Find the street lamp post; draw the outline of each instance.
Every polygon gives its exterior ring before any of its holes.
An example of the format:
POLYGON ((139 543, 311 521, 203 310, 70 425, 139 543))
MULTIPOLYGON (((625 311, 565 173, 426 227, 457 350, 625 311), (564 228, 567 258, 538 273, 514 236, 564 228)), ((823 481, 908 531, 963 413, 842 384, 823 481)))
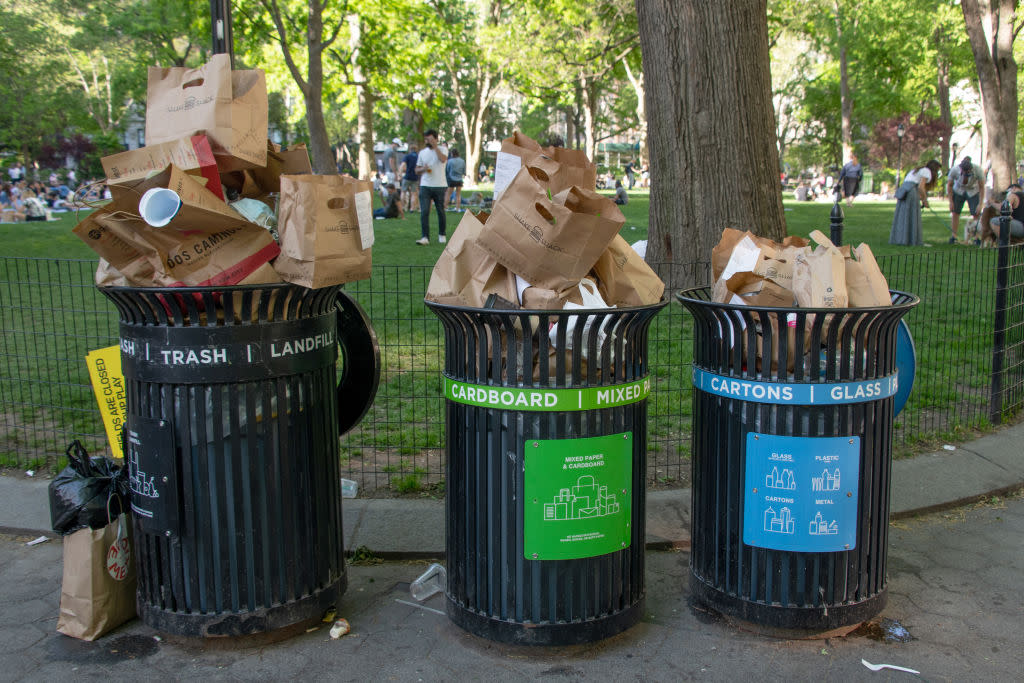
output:
POLYGON ((898 172, 896 185, 898 189, 902 182, 902 141, 905 134, 905 127, 901 122, 897 127, 896 131, 898 139, 898 172))

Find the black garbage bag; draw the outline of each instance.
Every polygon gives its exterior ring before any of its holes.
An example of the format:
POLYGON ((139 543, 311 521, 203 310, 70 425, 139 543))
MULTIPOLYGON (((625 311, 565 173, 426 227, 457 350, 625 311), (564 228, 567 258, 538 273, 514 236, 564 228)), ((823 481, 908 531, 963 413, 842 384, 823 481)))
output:
POLYGON ((49 496, 52 529, 63 536, 83 528, 102 529, 111 521, 117 518, 128 504, 130 491, 128 486, 127 471, 107 457, 90 457, 80 442, 76 439, 65 451, 70 464, 49 483, 49 496))

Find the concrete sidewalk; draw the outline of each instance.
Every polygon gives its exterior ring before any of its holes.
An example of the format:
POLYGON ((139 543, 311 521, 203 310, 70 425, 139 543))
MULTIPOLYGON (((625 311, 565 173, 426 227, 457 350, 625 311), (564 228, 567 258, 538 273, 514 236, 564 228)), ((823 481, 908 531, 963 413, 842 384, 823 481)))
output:
POLYGON ((646 604, 641 621, 621 634, 590 644, 563 647, 515 646, 492 642, 456 627, 445 615, 445 596, 438 594, 419 604, 410 598, 409 585, 427 566, 424 560, 348 566, 349 585, 336 610, 352 624, 351 634, 333 641, 322 622, 277 643, 185 640, 159 633, 135 619, 91 643, 56 634, 61 580, 61 543, 25 546, 26 537, 0 536, 0 639, 0 681, 117 681, 162 680, 259 681, 314 680, 343 681, 466 681, 695 680, 732 682, 742 677, 766 681, 909 681, 912 675, 889 670, 873 673, 861 661, 913 668, 927 681, 1019 681, 1024 667, 1024 639, 1020 627, 1024 573, 1019 541, 1024 535, 1024 497, 1016 497, 895 522, 889 528, 888 604, 878 616, 847 636, 788 640, 766 635, 696 605, 689 590, 688 551, 647 551, 645 561, 646 604), (885 642, 885 633, 909 633, 909 642, 885 642))
MULTIPOLYGON (((1024 458, 1020 444, 1024 442, 1024 424, 1018 424, 948 450, 898 460, 893 463, 893 481, 891 495, 891 518, 898 519, 955 506, 1008 492, 1024 486, 1024 458)), ((343 506, 345 549, 350 551, 364 546, 385 559, 414 559, 443 557, 445 546, 444 501, 393 497, 389 499, 344 499, 343 506)), ((51 536, 46 479, 0 476, 0 532, 51 536)), ((649 491, 647 499, 646 541, 649 549, 688 549, 690 541, 690 488, 649 491)))

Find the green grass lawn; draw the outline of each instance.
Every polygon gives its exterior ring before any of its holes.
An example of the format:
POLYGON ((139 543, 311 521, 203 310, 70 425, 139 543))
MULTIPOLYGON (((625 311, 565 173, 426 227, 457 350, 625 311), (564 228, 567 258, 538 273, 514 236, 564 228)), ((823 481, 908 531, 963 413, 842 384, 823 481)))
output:
MULTIPOLYGON (((79 217, 65 213, 56 222, 0 225, 4 256, 44 258, 13 274, 14 261, 0 259, 0 293, 7 364, 0 382, 0 396, 9 406, 15 396, 21 419, 42 419, 45 425, 72 433, 98 433, 91 395, 81 389, 88 379, 81 358, 87 350, 108 344, 112 308, 91 284, 95 254, 70 231, 79 217), (39 416, 46 406, 66 406, 63 414, 39 416), (78 268, 63 259, 85 259, 78 268), (31 386, 17 378, 30 377, 39 381, 31 386)), ((444 421, 440 406, 440 343, 437 322, 421 301, 430 269, 443 247, 436 242, 437 218, 431 214, 431 245, 415 245, 420 233, 418 212, 399 220, 375 220, 374 264, 392 267, 375 270, 374 280, 348 285, 367 310, 381 338, 384 370, 377 400, 368 418, 342 441, 342 456, 349 471, 367 472, 393 486, 422 476, 426 482, 438 469, 444 421)), ((936 214, 924 211, 923 223, 926 246, 912 249, 887 244, 894 202, 861 202, 845 209, 844 243, 868 242, 884 267, 900 272, 889 285, 918 293, 927 302, 910 316, 919 355, 919 384, 901 423, 912 436, 903 450, 915 447, 917 432, 934 439, 927 418, 956 406, 967 409, 984 400, 989 367, 982 340, 953 332, 969 320, 982 331, 991 315, 991 302, 979 302, 955 289, 968 275, 954 275, 958 268, 987 275, 994 267, 994 251, 947 244, 949 229, 936 214), (923 257, 950 265, 941 273, 917 271, 914 263, 923 257)), ((651 331, 652 371, 660 386, 650 405, 651 480, 669 483, 685 477, 689 427, 690 317, 674 302, 666 313, 658 316, 651 331)), ((816 228, 828 234, 831 203, 798 203, 789 198, 785 202, 788 233, 806 236, 816 228)), ((626 220, 621 234, 630 242, 647 238, 649 201, 646 191, 634 191, 623 210, 626 220)), ((7 464, 27 464, 23 453, 53 452, 54 446, 34 444, 32 435, 8 436, 0 451, 7 464)), ((449 236, 463 214, 447 213, 449 236)), ((364 490, 373 487, 363 475, 364 490)))
MULTIPOLYGON (((95 258, 95 254, 70 231, 77 222, 75 213, 59 214, 58 221, 43 223, 0 224, 4 256, 59 258, 95 258)), ((436 243, 437 215, 431 212, 431 245, 425 247, 414 244, 421 234, 419 213, 407 212, 405 219, 375 220, 376 242, 374 249, 374 263, 382 265, 432 265, 443 248, 436 243)), ((866 241, 877 255, 907 253, 911 248, 888 245, 888 239, 895 202, 874 202, 860 201, 849 207, 844 206, 844 242, 855 244, 866 241)), ((785 202, 788 233, 805 236, 816 228, 828 234, 831 203, 797 202, 790 197, 785 202)), ((647 238, 649 201, 646 190, 633 190, 629 205, 621 207, 626 219, 622 234, 630 242, 647 238)), ((948 215, 938 208, 939 216, 925 209, 922 219, 925 242, 934 248, 947 249, 963 248, 946 244, 949 236, 948 215)), ((462 214, 451 212, 446 214, 449 234, 453 232, 462 214)), ((710 258, 710 255, 695 255, 699 258, 710 258)))

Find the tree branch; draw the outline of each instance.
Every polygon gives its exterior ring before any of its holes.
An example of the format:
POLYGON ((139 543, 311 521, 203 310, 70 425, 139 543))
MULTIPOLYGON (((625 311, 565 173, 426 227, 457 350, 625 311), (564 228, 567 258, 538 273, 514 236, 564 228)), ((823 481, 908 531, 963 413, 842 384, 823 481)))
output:
POLYGON ((287 37, 287 33, 282 18, 279 5, 277 0, 259 0, 260 4, 268 11, 277 30, 279 43, 287 66, 304 97, 308 97, 310 88, 309 84, 299 70, 293 58, 287 37))

